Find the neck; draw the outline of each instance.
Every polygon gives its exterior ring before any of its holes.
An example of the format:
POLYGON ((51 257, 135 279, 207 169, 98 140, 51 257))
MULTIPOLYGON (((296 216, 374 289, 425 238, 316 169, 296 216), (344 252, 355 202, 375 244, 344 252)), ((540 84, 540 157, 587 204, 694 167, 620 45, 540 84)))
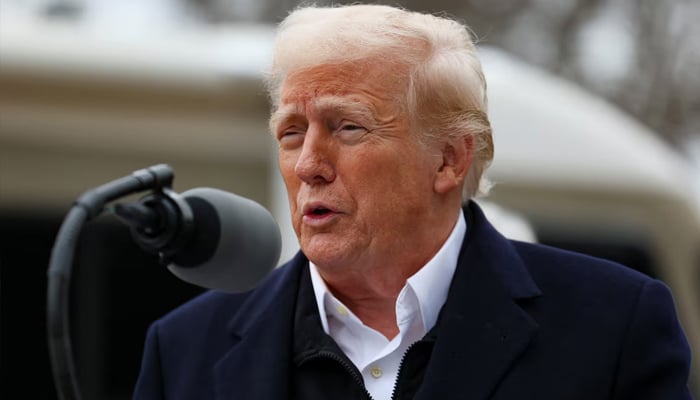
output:
POLYGON ((399 294, 406 284, 409 275, 402 273, 386 274, 386 268, 358 270, 353 273, 335 274, 325 274, 320 267, 319 271, 329 290, 344 304, 366 325, 378 331, 390 340, 399 332, 396 316, 395 306, 399 294))
POLYGON ((398 295, 388 294, 372 293, 365 297, 355 295, 351 297, 344 296, 341 292, 331 289, 335 296, 349 308, 366 325, 378 331, 390 340, 398 334, 399 330, 395 313, 395 306, 398 295))

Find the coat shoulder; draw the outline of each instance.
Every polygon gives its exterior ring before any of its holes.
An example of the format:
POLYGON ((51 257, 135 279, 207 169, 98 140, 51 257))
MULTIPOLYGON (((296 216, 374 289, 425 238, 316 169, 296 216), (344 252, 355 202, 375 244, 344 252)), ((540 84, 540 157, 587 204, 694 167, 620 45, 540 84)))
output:
POLYGON ((619 290, 626 291, 634 291, 655 280, 648 276, 627 266, 608 260, 584 254, 539 244, 511 241, 514 247, 534 280, 543 290, 561 287, 571 294, 578 292, 582 294, 612 291, 612 294, 620 294, 619 290))
POLYGON ((223 332, 227 330, 218 328, 224 327, 241 313, 245 313, 247 318, 254 318, 256 314, 263 312, 267 304, 275 298, 274 294, 279 292, 281 287, 288 286, 295 281, 293 277, 296 269, 290 262, 275 269, 262 281, 252 289, 244 292, 230 293, 212 290, 203 293, 189 300, 167 313, 155 323, 159 325, 161 333, 169 333, 190 336, 197 335, 192 327, 208 327, 202 331, 219 331, 223 332))

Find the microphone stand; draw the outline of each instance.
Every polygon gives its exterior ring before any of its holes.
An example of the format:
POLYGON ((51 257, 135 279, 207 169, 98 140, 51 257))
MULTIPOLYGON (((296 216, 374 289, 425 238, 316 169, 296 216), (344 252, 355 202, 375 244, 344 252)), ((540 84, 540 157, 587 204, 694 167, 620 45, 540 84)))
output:
POLYGON ((150 251, 162 251, 161 256, 167 255, 187 237, 192 225, 192 213, 188 205, 171 191, 174 174, 171 166, 160 164, 136 171, 130 175, 115 180, 88 191, 78 198, 66 216, 58 232, 51 254, 47 276, 47 332, 51 363, 55 385, 60 400, 81 400, 81 395, 76 373, 69 330, 69 300, 71 273, 75 251, 83 224, 101 214, 107 203, 128 195, 147 190, 152 190, 156 193, 147 196, 140 204, 126 205, 116 205, 115 212, 133 226, 132 230, 139 238, 138 244, 150 251))

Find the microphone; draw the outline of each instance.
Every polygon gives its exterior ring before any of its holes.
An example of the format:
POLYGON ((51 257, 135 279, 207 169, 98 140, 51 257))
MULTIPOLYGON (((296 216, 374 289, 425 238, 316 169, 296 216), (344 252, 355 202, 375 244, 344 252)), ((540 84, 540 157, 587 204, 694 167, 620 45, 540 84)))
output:
POLYGON ((135 172, 86 191, 73 204, 60 227, 52 249, 47 274, 47 334, 52 370, 58 398, 62 400, 80 400, 80 394, 69 331, 69 308, 71 273, 75 251, 83 224, 99 215, 105 210, 105 205, 125 196, 146 190, 154 191, 137 202, 117 204, 109 208, 130 226, 133 238, 143 249, 158 254, 173 274, 185 281, 202 287, 230 292, 244 291, 251 288, 276 266, 281 250, 281 234, 273 217, 265 208, 251 200, 218 189, 206 188, 193 189, 179 195, 171 190, 174 172, 168 164, 158 164, 135 172))
POLYGON ((276 266, 281 252, 281 235, 278 225, 268 210, 252 200, 215 188, 195 188, 178 195, 168 189, 147 196, 133 203, 115 204, 114 212, 130 225, 133 238, 145 251, 159 254, 162 262, 177 277, 187 282, 201 287, 228 292, 239 292, 252 288, 276 266))

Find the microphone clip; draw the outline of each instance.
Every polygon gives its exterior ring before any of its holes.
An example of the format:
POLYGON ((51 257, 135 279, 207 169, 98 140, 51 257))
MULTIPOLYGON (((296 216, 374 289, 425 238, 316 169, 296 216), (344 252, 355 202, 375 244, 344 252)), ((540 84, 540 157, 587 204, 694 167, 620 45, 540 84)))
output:
POLYGON ((194 234, 194 221, 193 212, 189 204, 179 195, 167 187, 162 187, 132 203, 119 203, 114 205, 113 212, 129 225, 133 239, 146 252, 159 255, 162 264, 167 264, 172 257, 189 242, 194 234))

